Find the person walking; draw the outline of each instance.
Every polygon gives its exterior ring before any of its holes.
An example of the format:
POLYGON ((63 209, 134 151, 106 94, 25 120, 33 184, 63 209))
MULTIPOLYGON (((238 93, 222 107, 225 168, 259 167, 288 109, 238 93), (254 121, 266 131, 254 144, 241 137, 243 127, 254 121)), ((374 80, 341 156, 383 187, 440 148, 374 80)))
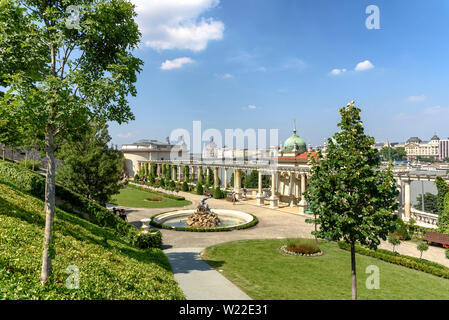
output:
POLYGON ((236 194, 233 190, 232 195, 232 200, 234 206, 236 203, 236 194))

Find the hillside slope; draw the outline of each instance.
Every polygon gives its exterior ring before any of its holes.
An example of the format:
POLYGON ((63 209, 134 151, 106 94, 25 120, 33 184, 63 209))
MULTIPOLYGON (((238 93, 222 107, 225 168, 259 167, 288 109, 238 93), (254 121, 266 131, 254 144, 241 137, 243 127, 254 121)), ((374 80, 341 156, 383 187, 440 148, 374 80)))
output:
POLYGON ((108 230, 57 208, 54 225, 53 273, 46 286, 41 286, 39 282, 44 225, 45 219, 43 202, 38 199, 4 184, 0 185, 0 299, 184 299, 183 295, 174 279, 168 260, 160 249, 140 249, 132 246, 108 230), (70 276, 65 270, 70 266, 76 266, 80 272, 80 289, 66 289, 66 279, 70 276))

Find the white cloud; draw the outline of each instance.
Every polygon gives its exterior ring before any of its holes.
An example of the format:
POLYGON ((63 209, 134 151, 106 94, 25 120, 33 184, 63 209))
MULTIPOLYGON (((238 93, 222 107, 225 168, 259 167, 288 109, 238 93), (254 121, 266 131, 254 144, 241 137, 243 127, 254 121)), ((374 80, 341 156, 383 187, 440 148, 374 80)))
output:
POLYGON ((424 112, 425 114, 430 115, 435 115, 443 113, 449 112, 449 108, 445 107, 442 107, 438 105, 439 106, 430 107, 425 109, 424 112))
POLYGON ((163 70, 168 70, 177 69, 182 67, 187 64, 191 64, 195 61, 188 57, 181 57, 183 58, 179 58, 172 60, 167 60, 164 62, 162 64, 160 68, 163 70))
POLYGON ((257 109, 257 106, 253 105, 248 105, 247 108, 252 110, 257 109))
POLYGON ((334 69, 329 73, 332 75, 339 75, 346 72, 348 70, 344 69, 334 69))
POLYGON ((371 69, 375 68, 374 67, 374 66, 369 60, 365 60, 365 61, 358 63, 356 67, 355 66, 355 71, 363 71, 371 69))
POLYGON ((228 73, 225 74, 221 76, 223 77, 221 78, 225 79, 229 79, 233 78, 233 75, 228 73))
POLYGON ((120 133, 116 135, 118 136, 116 137, 123 139, 129 138, 133 137, 133 134, 129 132, 125 134, 120 133))
POLYGON ((409 102, 420 102, 425 101, 427 97, 424 95, 420 95, 416 96, 409 96, 406 100, 409 102))
POLYGON ((138 14, 137 22, 142 33, 143 42, 147 46, 157 50, 180 49, 185 49, 195 51, 195 52, 204 50, 210 40, 221 40, 223 36, 225 26, 221 21, 217 21, 212 18, 206 18, 202 16, 205 12, 218 6, 220 1, 218 0, 131 0, 136 6, 136 10, 138 14))

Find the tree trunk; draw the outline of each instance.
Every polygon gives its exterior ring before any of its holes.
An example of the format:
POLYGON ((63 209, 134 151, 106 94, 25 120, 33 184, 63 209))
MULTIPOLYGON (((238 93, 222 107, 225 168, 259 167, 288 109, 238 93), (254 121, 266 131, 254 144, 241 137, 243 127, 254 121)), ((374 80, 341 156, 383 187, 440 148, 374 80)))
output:
POLYGON ((351 242, 351 260, 352 280, 352 300, 357 300, 357 286, 356 271, 356 267, 355 248, 355 241, 351 242))
POLYGON ((46 217, 44 238, 42 260, 41 279, 41 284, 45 284, 51 273, 51 262, 52 240, 52 231, 55 208, 55 175, 56 171, 55 169, 54 146, 54 133, 48 129, 46 131, 45 142, 47 165, 47 169, 45 189, 45 209, 46 217))
POLYGON ((28 157, 28 153, 29 152, 25 151, 25 160, 24 164, 26 169, 27 169, 27 163, 28 157))

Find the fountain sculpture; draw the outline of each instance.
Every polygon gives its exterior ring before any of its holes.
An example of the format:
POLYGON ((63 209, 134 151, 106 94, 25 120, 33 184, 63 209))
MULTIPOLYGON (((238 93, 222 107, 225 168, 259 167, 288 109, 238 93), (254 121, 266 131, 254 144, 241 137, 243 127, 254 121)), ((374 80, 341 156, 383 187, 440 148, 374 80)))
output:
POLYGON ((186 224, 190 227, 195 228, 214 228, 220 225, 221 223, 220 219, 218 218, 217 214, 213 213, 206 202, 210 197, 205 197, 201 199, 196 211, 189 217, 186 224))

